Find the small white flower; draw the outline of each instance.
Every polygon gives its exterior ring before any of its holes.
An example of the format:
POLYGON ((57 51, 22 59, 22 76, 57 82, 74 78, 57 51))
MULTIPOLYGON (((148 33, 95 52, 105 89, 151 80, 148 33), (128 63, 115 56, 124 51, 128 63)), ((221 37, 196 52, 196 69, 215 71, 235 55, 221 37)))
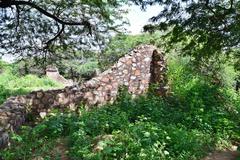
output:
POLYGON ((165 155, 169 155, 169 152, 165 150, 164 153, 165 155))

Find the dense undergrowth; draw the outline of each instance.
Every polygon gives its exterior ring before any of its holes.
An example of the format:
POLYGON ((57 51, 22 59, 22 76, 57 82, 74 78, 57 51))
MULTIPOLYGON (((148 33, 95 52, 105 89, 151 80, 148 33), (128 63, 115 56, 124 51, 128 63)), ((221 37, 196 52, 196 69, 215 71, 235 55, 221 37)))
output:
POLYGON ((101 108, 96 108, 87 113, 83 108, 78 113, 59 113, 55 111, 51 114, 42 122, 34 127, 24 126, 18 134, 13 134, 11 138, 12 143, 10 147, 0 152, 0 155, 5 159, 31 159, 35 158, 54 159, 61 159, 66 156, 74 160, 109 160, 113 159, 146 160, 190 160, 199 159, 207 154, 211 150, 226 148, 233 143, 237 145, 240 141, 240 96, 230 87, 214 84, 206 77, 189 68, 189 64, 184 61, 178 62, 175 60, 169 64, 169 82, 171 86, 171 94, 166 98, 157 97, 150 92, 148 94, 132 99, 130 95, 123 91, 119 95, 117 101, 101 108))
POLYGON ((45 89, 57 88, 62 87, 61 85, 56 83, 45 77, 39 77, 35 75, 32 75, 20 76, 18 72, 18 68, 13 64, 8 64, 0 61, 0 104, 2 104, 8 97, 13 96, 24 94, 25 94, 34 90, 45 89))

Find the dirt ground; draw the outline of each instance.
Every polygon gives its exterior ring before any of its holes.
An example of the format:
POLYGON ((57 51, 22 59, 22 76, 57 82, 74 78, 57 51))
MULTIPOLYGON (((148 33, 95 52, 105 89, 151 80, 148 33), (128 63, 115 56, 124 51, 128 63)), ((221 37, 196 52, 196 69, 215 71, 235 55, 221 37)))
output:
POLYGON ((240 153, 236 151, 237 149, 237 147, 235 146, 233 146, 232 149, 224 151, 216 151, 210 154, 206 157, 203 159, 201 160, 238 160, 238 159, 240 160, 240 153))

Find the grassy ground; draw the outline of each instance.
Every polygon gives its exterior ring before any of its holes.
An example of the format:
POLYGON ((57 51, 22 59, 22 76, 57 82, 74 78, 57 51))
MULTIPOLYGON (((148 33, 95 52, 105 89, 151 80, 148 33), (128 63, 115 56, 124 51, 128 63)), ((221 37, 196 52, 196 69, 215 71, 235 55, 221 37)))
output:
POLYGON ((45 89, 43 90, 49 89, 62 87, 61 85, 56 83, 45 77, 39 77, 35 75, 30 75, 22 76, 18 75, 18 73, 17 69, 13 64, 9 64, 2 62, 0 62, 0 104, 4 102, 8 97, 13 96, 24 94, 25 94, 34 90, 45 89))
POLYGON ((124 93, 117 102, 112 105, 106 106, 100 109, 95 109, 90 112, 82 112, 81 116, 70 114, 62 114, 58 113, 48 117, 45 121, 33 128, 27 127, 23 127, 21 133, 12 135, 12 146, 2 152, 4 159, 31 159, 39 156, 45 159, 57 159, 63 153, 53 152, 61 139, 65 140, 65 154, 72 159, 82 159, 86 160, 101 159, 164 159, 180 160, 199 159, 211 150, 224 148, 230 146, 232 142, 239 142, 240 138, 239 131, 239 108, 232 106, 231 110, 219 104, 210 107, 203 103, 202 108, 191 107, 192 101, 188 104, 184 102, 176 102, 174 97, 165 100, 151 95, 140 97, 134 100, 124 93))
POLYGON ((53 111, 45 120, 34 127, 24 126, 19 133, 11 136, 12 145, 8 148, 0 152, 0 156, 7 160, 42 158, 47 159, 61 159, 61 158, 77 160, 110 160, 114 159, 145 160, 195 160, 203 158, 207 153, 216 149, 222 149, 226 148, 232 144, 239 144, 240 140, 240 95, 233 90, 230 86, 221 84, 217 85, 212 83, 209 78, 197 73, 189 68, 190 65, 184 61, 179 62, 173 61, 173 63, 169 63, 169 71, 168 76, 171 87, 171 92, 170 96, 163 99, 150 93, 134 99, 124 91, 121 92, 116 102, 100 108, 93 109, 89 112, 84 111, 84 105, 79 112, 82 114, 72 113, 58 113, 58 111, 53 111))

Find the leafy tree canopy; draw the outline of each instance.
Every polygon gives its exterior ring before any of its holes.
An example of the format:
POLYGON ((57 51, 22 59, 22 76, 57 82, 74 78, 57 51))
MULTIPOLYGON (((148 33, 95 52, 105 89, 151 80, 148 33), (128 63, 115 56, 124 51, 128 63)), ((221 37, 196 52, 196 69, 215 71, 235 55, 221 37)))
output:
POLYGON ((221 52, 225 55, 234 55, 236 62, 236 68, 240 63, 240 54, 238 50, 240 43, 240 1, 236 0, 165 0, 131 0, 136 4, 141 6, 144 10, 148 5, 159 5, 163 7, 159 14, 151 18, 152 23, 145 26, 144 29, 145 31, 154 32, 155 30, 159 30, 170 31, 166 35, 168 42, 168 46, 172 47, 178 42, 182 42, 183 46, 183 53, 193 55, 198 63, 202 61, 209 58, 211 56, 216 55, 217 58, 221 52))
POLYGON ((69 58, 68 56, 73 55, 77 51, 85 50, 102 47, 109 36, 114 32, 122 31, 122 24, 124 23, 122 15, 123 10, 119 9, 128 1, 122 0, 71 0, 67 1, 61 0, 0 0, 0 52, 3 54, 15 54, 21 58, 27 56, 45 58, 49 58, 57 56, 64 59, 69 58), (65 54, 55 54, 60 52, 65 54))

